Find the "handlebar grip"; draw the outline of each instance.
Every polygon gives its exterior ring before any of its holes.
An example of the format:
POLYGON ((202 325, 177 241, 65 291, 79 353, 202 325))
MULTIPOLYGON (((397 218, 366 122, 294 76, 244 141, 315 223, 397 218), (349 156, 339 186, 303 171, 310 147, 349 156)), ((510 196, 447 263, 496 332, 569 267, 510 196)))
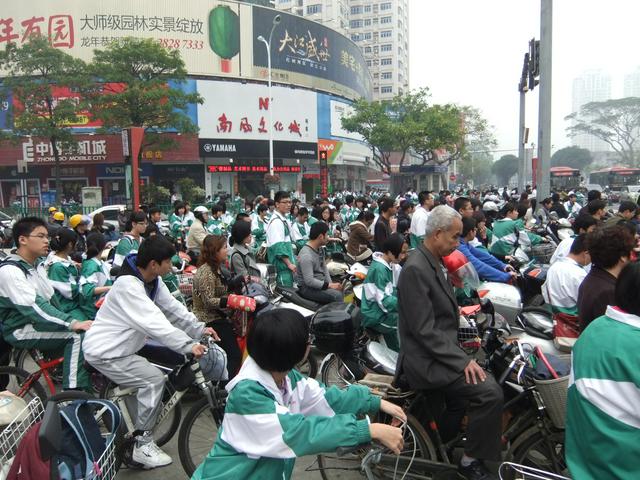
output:
POLYGON ((365 444, 359 444, 354 446, 344 447, 339 447, 336 449, 336 453, 338 457, 340 457, 345 456, 354 452, 360 449, 367 448, 371 446, 371 443, 367 443, 365 444))

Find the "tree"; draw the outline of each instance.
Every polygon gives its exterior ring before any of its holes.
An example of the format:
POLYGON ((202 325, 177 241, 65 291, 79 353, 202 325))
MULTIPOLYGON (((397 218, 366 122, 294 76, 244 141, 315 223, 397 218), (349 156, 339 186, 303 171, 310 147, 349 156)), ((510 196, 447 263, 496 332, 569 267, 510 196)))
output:
POLYGON ((504 185, 508 185, 509 181, 518 171, 518 157, 509 153, 508 155, 503 155, 500 159, 493 163, 491 170, 494 175, 496 175, 499 184, 504 185))
POLYGON ((460 124, 458 112, 452 105, 428 105, 428 89, 421 89, 415 92, 397 95, 392 100, 383 102, 370 102, 361 98, 353 104, 353 114, 342 118, 342 127, 348 131, 360 134, 371 148, 373 161, 383 173, 391 174, 392 166, 391 162, 392 154, 397 153, 399 157, 398 168, 403 165, 411 149, 423 157, 423 163, 430 159, 434 150, 446 148, 460 137, 460 124))
POLYGON ((60 162, 61 150, 73 150, 76 146, 73 138, 71 125, 77 123, 79 113, 84 110, 78 99, 69 95, 65 98, 55 95, 56 90, 65 87, 72 91, 86 88, 89 81, 85 63, 50 45, 48 38, 34 35, 19 47, 12 43, 8 44, 2 58, 2 62, 8 73, 3 82, 1 95, 6 98, 10 92, 15 100, 10 107, 10 114, 13 120, 12 140, 17 141, 27 136, 46 139, 50 142, 55 164, 56 204, 60 205, 62 191, 60 179, 60 162))
POLYGON ((493 172, 492 174, 493 159, 490 153, 482 152, 472 152, 465 156, 463 160, 458 163, 458 171, 463 177, 464 181, 470 184, 472 182, 474 186, 492 183, 493 172))
POLYGON ((571 147, 566 147, 559 150, 554 153, 551 158, 551 167, 565 166, 581 170, 583 170, 592 163, 593 159, 589 150, 575 146, 569 146, 571 147))
POLYGON ((615 99, 599 102, 592 102, 582 106, 579 111, 573 113, 564 119, 574 122, 567 130, 570 136, 574 137, 583 134, 592 135, 604 141, 616 152, 622 157, 622 161, 629 166, 636 167, 638 163, 638 156, 635 146, 640 130, 640 98, 634 97, 615 99))
POLYGON ((176 87, 185 81, 187 72, 178 50, 167 50, 154 39, 125 38, 110 44, 105 50, 94 50, 94 58, 90 66, 93 75, 101 81, 98 87, 87 91, 95 118, 102 121, 104 131, 117 131, 130 127, 142 127, 146 130, 142 148, 153 146, 159 150, 175 148, 175 141, 167 136, 160 135, 161 131, 171 130, 183 134, 197 134, 198 128, 185 113, 189 104, 203 103, 201 96, 196 93, 187 93, 176 87))

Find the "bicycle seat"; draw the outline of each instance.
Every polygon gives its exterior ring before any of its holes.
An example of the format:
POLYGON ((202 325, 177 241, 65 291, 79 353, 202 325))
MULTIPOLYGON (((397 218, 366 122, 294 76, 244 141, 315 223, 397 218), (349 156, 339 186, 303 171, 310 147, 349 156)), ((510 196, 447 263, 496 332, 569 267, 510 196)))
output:
POLYGON ((309 300, 301 296, 296 288, 292 287, 277 286, 276 291, 289 301, 295 304, 310 310, 315 311, 322 307, 322 304, 309 300))
POLYGON ((377 373, 389 375, 394 375, 398 358, 398 353, 375 341, 372 341, 367 344, 364 354, 368 368, 369 367, 377 373))
POLYGON ((184 364, 185 363, 185 359, 184 355, 178 353, 158 342, 153 340, 148 340, 141 350, 136 353, 145 358, 151 362, 173 369, 184 364))

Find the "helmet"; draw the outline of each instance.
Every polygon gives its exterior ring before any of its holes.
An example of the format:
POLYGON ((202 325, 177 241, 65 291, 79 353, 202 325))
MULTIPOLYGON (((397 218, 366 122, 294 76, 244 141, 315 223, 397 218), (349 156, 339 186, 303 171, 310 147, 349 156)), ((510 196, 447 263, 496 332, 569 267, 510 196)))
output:
POLYGON ((482 208, 484 212, 485 211, 498 212, 499 209, 498 208, 497 204, 493 201, 488 201, 484 203, 482 208))
POLYGON ((65 217, 64 213, 56 211, 53 215, 53 219, 57 221, 64 221, 65 217))
POLYGON ((353 346, 356 331, 358 327, 356 320, 360 311, 352 304, 347 304, 340 302, 334 302, 326 305, 317 310, 316 314, 312 318, 310 327, 312 335, 315 337, 315 345, 320 351, 331 353, 343 353, 349 351, 353 346))
POLYGON ((84 215, 79 214, 75 214, 69 218, 69 227, 73 229, 77 227, 78 225, 83 224, 87 224, 89 223, 85 217, 82 216, 84 215))
POLYGON ((52 206, 53 207, 49 207, 48 211, 50 215, 51 214, 55 212, 57 212, 57 208, 52 206))
POLYGON ((458 288, 468 288, 476 290, 480 283, 479 277, 475 268, 468 260, 464 254, 458 250, 454 250, 450 255, 442 258, 443 265, 447 268, 451 282, 458 288))
POLYGON ((204 213, 208 213, 208 211, 207 207, 200 205, 202 206, 198 206, 192 211, 195 213, 199 212, 204 213))
POLYGON ((200 367, 206 379, 210 381, 215 382, 228 379, 227 362, 227 356, 224 350, 216 344, 211 337, 208 340, 208 348, 206 352, 199 360, 200 367))

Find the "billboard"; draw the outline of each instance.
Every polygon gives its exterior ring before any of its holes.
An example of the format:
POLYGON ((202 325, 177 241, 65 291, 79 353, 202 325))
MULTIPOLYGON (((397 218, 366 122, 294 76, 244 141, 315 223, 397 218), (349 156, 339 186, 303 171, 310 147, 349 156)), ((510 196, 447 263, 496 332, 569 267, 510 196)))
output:
MULTIPOLYGON (((93 51, 125 37, 150 38, 156 39, 167 48, 179 51, 190 75, 240 78, 265 80, 267 76, 266 61, 266 50, 263 44, 256 44, 258 35, 268 36, 276 11, 244 3, 221 0, 176 3, 168 0, 112 0, 105 2, 98 0, 30 0, 26 2, 4 2, 0 15, 0 50, 7 42, 24 43, 32 33, 38 33, 50 36, 52 45, 88 62, 92 57, 93 51)), ((328 28, 293 15, 281 13, 282 21, 274 33, 272 48, 274 64, 273 80, 327 91, 350 98, 371 95, 371 78, 358 47, 345 37, 328 28)))

